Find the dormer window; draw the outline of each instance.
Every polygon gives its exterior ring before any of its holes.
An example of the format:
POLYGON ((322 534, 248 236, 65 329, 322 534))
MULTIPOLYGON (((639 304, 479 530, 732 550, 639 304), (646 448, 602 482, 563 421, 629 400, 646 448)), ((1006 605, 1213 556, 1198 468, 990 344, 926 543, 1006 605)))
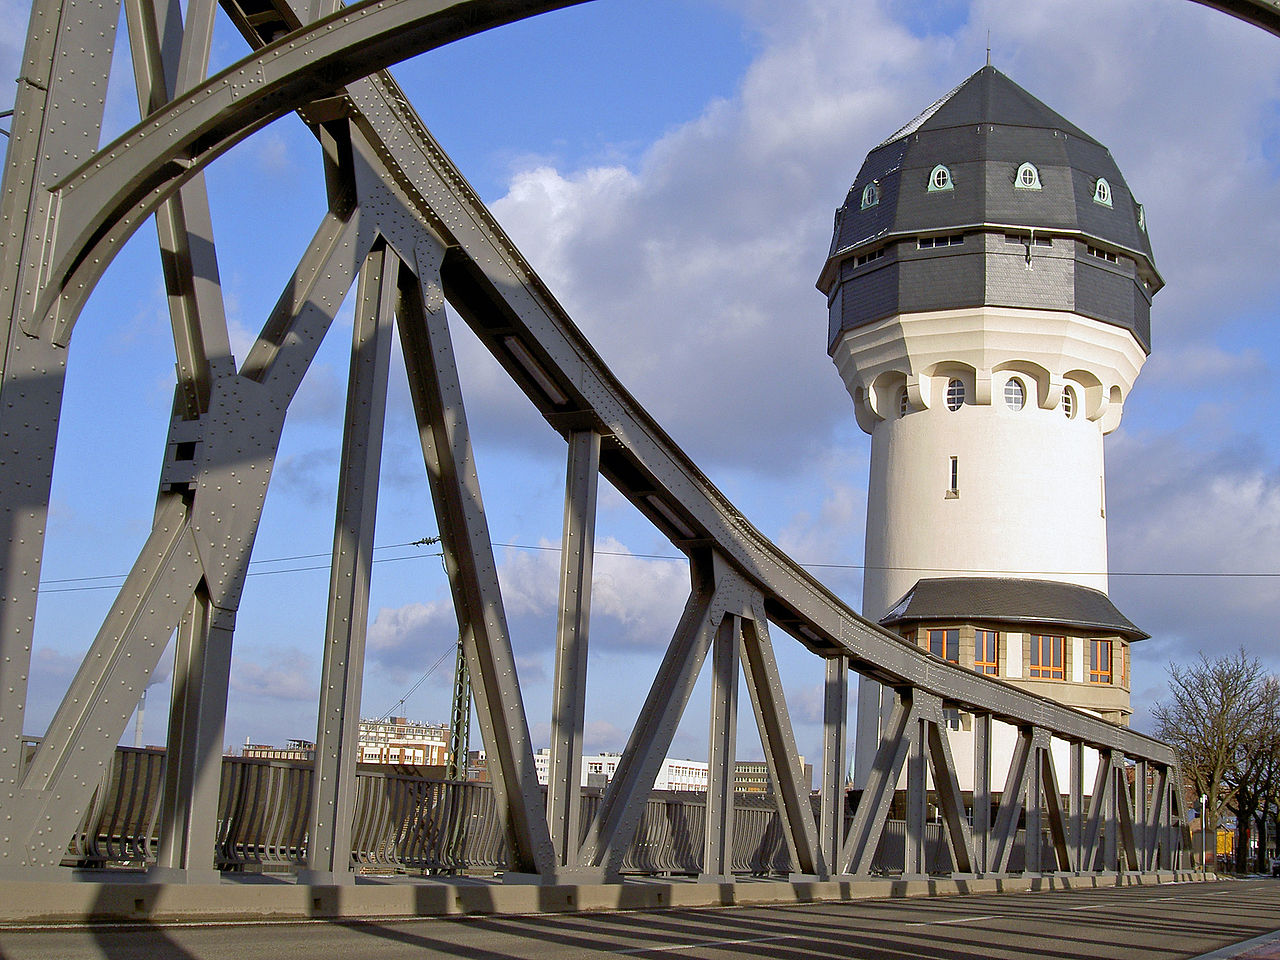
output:
POLYGON ((861 201, 861 209, 866 209, 879 203, 880 197, 880 190, 878 181, 873 181, 867 184, 863 191, 861 201))
POLYGON ((928 192, 935 192, 951 190, 953 187, 953 182, 951 172, 946 166, 939 164, 932 169, 928 184, 928 192))
POLYGON ((1037 168, 1031 162, 1024 162, 1019 167, 1015 176, 1015 186, 1022 189, 1037 190, 1042 188, 1037 168))
POLYGON ((1144 207, 1141 203, 1136 204, 1138 227, 1145 232, 1146 231, 1145 212, 1144 207))
POLYGON ((1109 208, 1112 207, 1112 193, 1111 188, 1108 182, 1105 178, 1099 178, 1095 183, 1094 201, 1109 208))

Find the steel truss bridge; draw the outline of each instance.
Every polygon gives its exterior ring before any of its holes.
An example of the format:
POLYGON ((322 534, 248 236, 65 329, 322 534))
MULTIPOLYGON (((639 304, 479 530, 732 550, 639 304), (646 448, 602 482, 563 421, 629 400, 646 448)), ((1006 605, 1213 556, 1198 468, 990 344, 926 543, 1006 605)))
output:
MULTIPOLYGON (((352 879, 356 738, 391 337, 399 335, 510 872, 545 882, 616 880, 695 681, 708 658, 712 679, 711 754, 701 874, 721 878, 732 873, 734 751, 740 670, 758 722, 787 850, 800 875, 822 878, 868 874, 905 768, 904 872, 926 874, 926 797, 941 810, 948 866, 959 875, 1005 874, 1019 826, 1052 842, 1027 845, 1027 872, 1088 872, 1173 869, 1185 857, 1175 755, 1166 744, 934 658, 860 617, 753 528, 617 381, 436 142, 385 68, 419 52, 576 1, 569 0, 220 0, 34 0, 0 196, 0 295, 6 312, 0 410, 0 877, 53 878, 111 765, 117 744, 168 642, 177 647, 153 880, 197 882, 214 878, 222 742, 234 623, 287 409, 350 287, 357 295, 320 695, 321 717, 302 882, 341 883, 352 879), (23 738, 24 708, 67 351, 83 304, 125 239, 154 217, 175 342, 177 380, 153 527, 43 738, 28 757, 23 738), (444 304, 462 317, 568 446, 549 794, 540 792, 444 304), (584 813, 579 784, 597 486, 602 474, 690 559, 689 597, 616 773, 600 800, 584 813), (323 144, 328 200, 309 245, 238 370, 231 356, 203 169, 252 133, 295 111, 323 144), (801 770, 772 644, 772 631, 785 631, 826 663, 825 738, 816 815, 801 770), (851 823, 844 815, 849 670, 870 676, 896 690, 897 703, 851 823), (142 123, 99 148, 105 94, 122 4, 142 123), (971 811, 966 806, 945 731, 944 708, 972 713, 977 745, 971 811), (231 68, 207 77, 213 24, 219 9, 239 28, 251 51, 231 68), (1013 760, 1001 783, 990 765, 994 721, 1017 729, 1013 760), (1052 739, 1069 743, 1069 770, 1055 770, 1052 739), (1094 783, 1082 782, 1086 748, 1099 756, 1094 783)), ((1231 0, 1212 5, 1280 33, 1277 3, 1231 0)))

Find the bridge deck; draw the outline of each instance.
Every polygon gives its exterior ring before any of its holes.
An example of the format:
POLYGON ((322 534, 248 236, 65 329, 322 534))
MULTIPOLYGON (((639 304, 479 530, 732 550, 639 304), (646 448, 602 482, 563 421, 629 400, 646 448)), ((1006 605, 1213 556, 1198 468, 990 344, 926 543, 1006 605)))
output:
MULTIPOLYGON (((0 881, 0 928, 15 929, 30 923, 74 923, 90 918, 104 922, 179 923, 296 921, 318 919, 349 921, 383 918, 647 910, 947 896, 960 894, 1107 889, 1122 886, 1151 886, 1199 879, 1199 874, 1186 872, 950 878, 936 877, 815 880, 739 879, 731 883, 698 882, 690 878, 635 878, 613 884, 585 883, 537 884, 475 878, 362 878, 355 884, 327 886, 298 884, 288 877, 224 874, 222 882, 190 885, 136 882, 142 875, 105 871, 72 884, 60 879, 48 882, 0 881)), ((10 960, 10 953, 0 948, 0 957, 10 960)))
MULTIPOLYGON (((483 957, 489 960, 604 957, 679 957, 868 958, 928 957, 943 960, 1043 956, 1061 960, 1123 958, 1267 957, 1280 943, 1280 882, 1259 880, 1078 890, 1050 897, 1033 892, 963 897, 747 906, 729 910, 678 909, 601 914, 573 913, 476 918, 463 923, 438 919, 169 926, 151 924, 0 929, 0 953, 11 960, 39 957, 179 958, 249 957, 285 948, 298 955, 364 958, 483 957)), ((738 885, 738 894, 747 894, 754 885, 738 885)))

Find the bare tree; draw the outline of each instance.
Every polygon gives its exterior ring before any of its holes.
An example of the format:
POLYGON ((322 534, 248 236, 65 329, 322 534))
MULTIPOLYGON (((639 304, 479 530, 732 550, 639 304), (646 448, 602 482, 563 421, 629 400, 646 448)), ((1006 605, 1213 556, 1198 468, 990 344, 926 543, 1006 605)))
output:
POLYGON ((1183 772, 1199 795, 1208 797, 1205 828, 1215 830, 1227 812, 1237 812, 1242 786, 1250 817, 1258 804, 1251 783, 1242 776, 1249 753, 1250 738, 1257 735, 1265 711, 1267 678, 1259 661, 1240 650, 1234 655, 1210 660, 1202 653, 1197 663, 1187 666, 1173 664, 1169 668, 1170 697, 1153 706, 1157 735, 1171 744, 1178 753, 1183 772))
POLYGON ((1275 832, 1275 821, 1280 818, 1280 678, 1270 677, 1263 682, 1261 693, 1263 708, 1256 731, 1245 747, 1246 765, 1250 770, 1248 786, 1254 797, 1253 820, 1257 827, 1258 843, 1255 866, 1258 872, 1268 872, 1268 839, 1275 843, 1279 835, 1275 832))

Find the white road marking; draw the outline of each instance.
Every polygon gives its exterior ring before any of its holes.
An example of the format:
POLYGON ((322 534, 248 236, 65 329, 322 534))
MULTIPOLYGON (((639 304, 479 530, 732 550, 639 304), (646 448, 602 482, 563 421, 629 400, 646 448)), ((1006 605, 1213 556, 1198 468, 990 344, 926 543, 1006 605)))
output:
POLYGON ((973 922, 992 919, 999 919, 1008 916, 1001 913, 1001 915, 989 915, 969 917, 953 918, 949 919, 907 923, 905 926, 913 927, 933 925, 973 922))
POLYGON ((634 955, 652 952, 679 950, 687 950, 711 947, 752 944, 801 938, 803 934, 793 934, 756 938, 721 940, 709 940, 680 944, 667 944, 656 946, 615 950, 614 953, 634 955))

